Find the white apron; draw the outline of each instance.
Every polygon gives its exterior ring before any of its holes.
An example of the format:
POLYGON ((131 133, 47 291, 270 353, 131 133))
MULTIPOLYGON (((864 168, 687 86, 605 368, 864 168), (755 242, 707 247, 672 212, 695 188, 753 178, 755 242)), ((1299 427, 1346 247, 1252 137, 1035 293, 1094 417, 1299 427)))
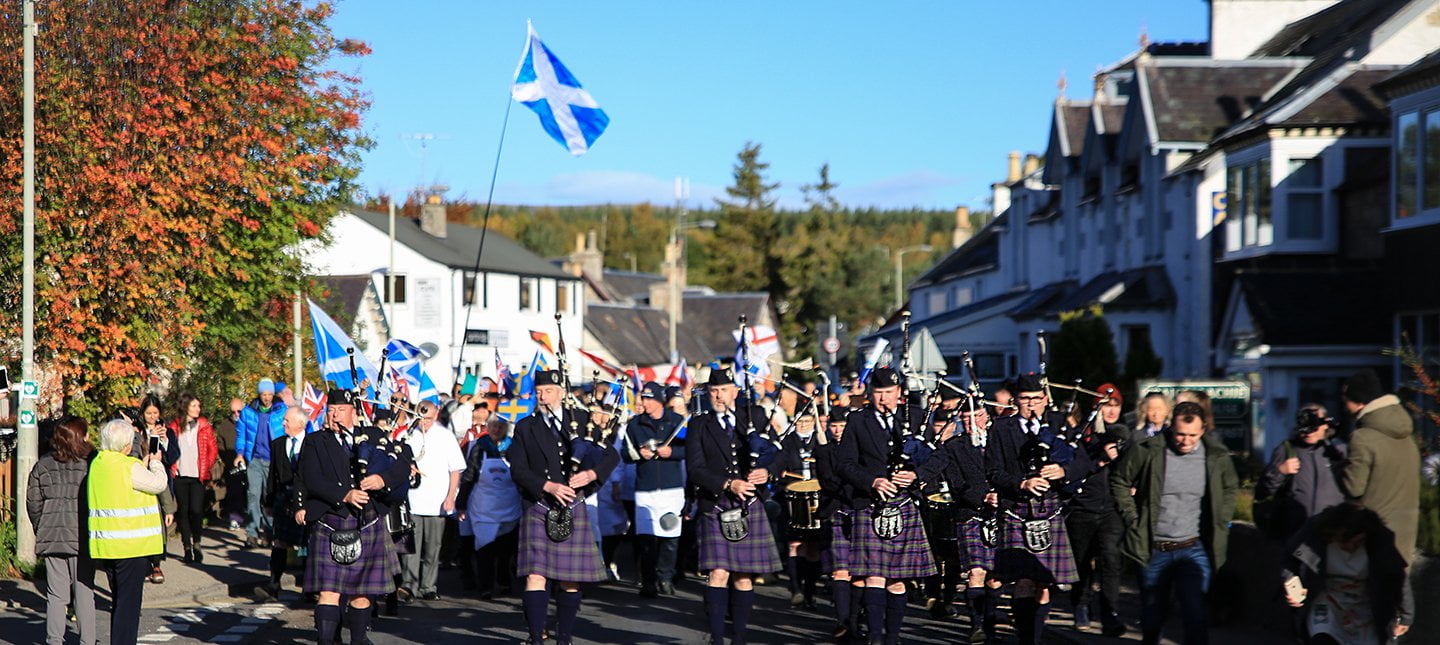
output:
POLYGON ((637 533, 643 535, 653 535, 659 537, 680 537, 682 524, 679 520, 684 509, 685 499, 683 487, 648 491, 635 491, 637 533), (667 514, 674 514, 673 526, 668 529, 662 526, 662 519, 667 514))
POLYGON ((522 500, 517 487, 511 478, 509 463, 502 458, 487 458, 483 461, 468 502, 466 512, 471 531, 475 538, 475 550, 482 548, 495 540, 506 524, 514 524, 520 519, 522 511, 522 500))

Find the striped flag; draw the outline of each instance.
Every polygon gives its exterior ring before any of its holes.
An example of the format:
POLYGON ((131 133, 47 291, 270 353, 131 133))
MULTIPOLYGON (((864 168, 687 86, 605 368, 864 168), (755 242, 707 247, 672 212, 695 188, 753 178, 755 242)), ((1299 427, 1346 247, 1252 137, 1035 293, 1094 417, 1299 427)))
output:
POLYGON ((302 406, 308 417, 307 433, 313 432, 321 428, 326 410, 327 395, 306 382, 304 386, 304 392, 302 402, 302 406))

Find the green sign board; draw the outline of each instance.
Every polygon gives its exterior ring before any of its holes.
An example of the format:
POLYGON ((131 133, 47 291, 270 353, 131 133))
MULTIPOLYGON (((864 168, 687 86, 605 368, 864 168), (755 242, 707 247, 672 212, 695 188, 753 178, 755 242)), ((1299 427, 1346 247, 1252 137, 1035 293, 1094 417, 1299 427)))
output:
POLYGON ((19 416, 19 425, 23 427, 32 427, 36 426, 36 416, 34 410, 21 410, 19 416))
POLYGON ((1246 452, 1250 450, 1253 427, 1251 412, 1251 385, 1244 381, 1165 381, 1151 380, 1137 382, 1137 392, 1141 397, 1150 392, 1161 392, 1173 400, 1180 391, 1193 390, 1203 392, 1209 396, 1215 426, 1214 430, 1231 451, 1246 452))

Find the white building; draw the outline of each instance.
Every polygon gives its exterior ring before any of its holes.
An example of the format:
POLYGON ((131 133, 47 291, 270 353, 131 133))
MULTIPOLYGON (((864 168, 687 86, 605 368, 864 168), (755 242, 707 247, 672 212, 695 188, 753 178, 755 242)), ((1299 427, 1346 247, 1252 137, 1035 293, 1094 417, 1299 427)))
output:
POLYGON ((552 343, 557 341, 556 312, 568 346, 566 359, 572 381, 579 383, 585 370, 578 352, 584 330, 582 285, 580 280, 493 230, 485 234, 483 257, 476 263, 482 229, 446 222, 444 205, 434 198, 423 206, 420 220, 399 216, 395 220, 395 292, 393 300, 386 296, 390 253, 389 216, 351 208, 334 217, 327 232, 333 242, 306 257, 313 275, 335 278, 350 276, 368 276, 371 292, 356 302, 354 296, 347 301, 357 307, 357 341, 375 359, 387 338, 400 338, 434 351, 425 368, 441 391, 449 391, 457 373, 472 371, 482 376, 494 376, 496 350, 511 369, 530 362, 538 346, 531 336, 532 330, 548 334, 552 343))

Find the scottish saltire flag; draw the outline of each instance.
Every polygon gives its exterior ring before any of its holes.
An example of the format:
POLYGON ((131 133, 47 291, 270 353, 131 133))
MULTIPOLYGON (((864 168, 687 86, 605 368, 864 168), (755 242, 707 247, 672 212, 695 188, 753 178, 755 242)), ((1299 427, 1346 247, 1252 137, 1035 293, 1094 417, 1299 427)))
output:
MULTIPOLYGON (((357 385, 352 378, 350 370, 350 361, 346 349, 356 349, 355 344, 333 319, 332 319, 311 300, 307 300, 310 314, 319 369, 323 379, 331 382, 342 389, 355 389, 357 385)), ((354 364, 359 377, 369 383, 366 389, 373 395, 373 386, 379 382, 377 368, 357 349, 354 353, 354 364)))
POLYGON ((736 366, 734 377, 736 385, 743 388, 748 374, 748 379, 751 385, 764 381, 770 374, 769 366, 764 355, 757 357, 755 345, 740 337, 738 330, 731 333, 737 339, 737 344, 734 361, 736 366), (750 346, 748 352, 746 347, 748 343, 750 346))
POLYGON ((527 23, 527 43, 516 73, 511 97, 536 112, 542 126, 549 135, 576 156, 583 155, 607 127, 609 119, 596 102, 562 63, 541 41, 531 24, 527 23))
POLYGON ((603 402, 605 406, 618 410, 631 409, 633 405, 631 392, 630 388, 625 387, 612 384, 608 388, 603 402))
POLYGON ((888 339, 880 338, 872 349, 859 376, 860 383, 868 383, 868 379, 871 373, 878 363, 881 356, 888 347, 889 343, 888 339))
POLYGON ((403 381, 404 387, 399 389, 405 392, 407 400, 427 400, 438 404, 440 399, 438 390, 423 368, 421 361, 429 356, 425 351, 410 343, 400 339, 391 339, 385 349, 386 363, 395 373, 397 385, 403 381))
POLYGON ((307 428, 307 434, 322 428, 326 407, 327 395, 306 382, 304 388, 302 406, 308 417, 307 428))

